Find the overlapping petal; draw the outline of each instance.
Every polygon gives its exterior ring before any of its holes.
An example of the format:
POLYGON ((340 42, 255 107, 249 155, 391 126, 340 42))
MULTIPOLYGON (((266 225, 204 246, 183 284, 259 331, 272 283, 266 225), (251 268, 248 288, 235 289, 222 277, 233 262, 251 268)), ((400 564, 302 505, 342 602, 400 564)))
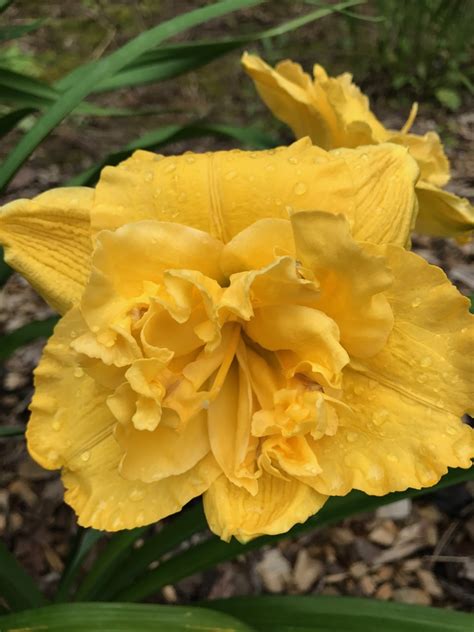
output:
POLYGON ((0 243, 5 246, 5 260, 15 269, 23 274, 52 307, 63 313, 79 300, 89 273, 92 248, 90 233, 90 214, 93 202, 94 193, 93 189, 82 187, 53 189, 30 200, 20 199, 5 205, 0 212, 0 243))
POLYGON ((241 57, 244 68, 254 81, 258 92, 273 114, 289 126, 297 138, 309 136, 314 143, 326 149, 345 147, 352 148, 383 143, 393 143, 405 147, 416 161, 420 170, 420 180, 417 189, 421 215, 415 229, 430 234, 446 236, 457 236, 474 229, 474 211, 467 201, 440 189, 449 181, 450 175, 449 163, 438 135, 433 130, 423 135, 408 133, 416 115, 417 104, 413 107, 407 122, 400 131, 386 129, 371 111, 368 99, 352 81, 352 76, 347 73, 331 78, 321 66, 314 65, 314 79, 304 72, 299 65, 289 61, 280 62, 274 69, 257 57, 246 53, 241 57))

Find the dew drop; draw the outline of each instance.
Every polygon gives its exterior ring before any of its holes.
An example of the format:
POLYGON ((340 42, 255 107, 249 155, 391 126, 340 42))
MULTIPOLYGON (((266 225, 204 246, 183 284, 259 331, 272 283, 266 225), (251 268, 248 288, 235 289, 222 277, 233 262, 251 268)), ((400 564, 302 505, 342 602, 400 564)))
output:
POLYGON ((293 156, 288 158, 288 162, 295 165, 298 164, 298 159, 295 157, 293 156))
POLYGON ((81 454, 81 460, 85 462, 87 462, 90 458, 90 452, 88 451, 86 451, 81 454))
POLYGON ((275 168, 273 164, 269 164, 266 166, 266 170, 270 172, 276 171, 275 170, 275 168))
POLYGON ((79 378, 83 376, 84 374, 84 372, 82 368, 80 367, 76 367, 73 372, 75 377, 79 378))
POLYGON ((307 191, 307 186, 302 182, 298 182, 294 188, 294 191, 296 195, 302 195, 306 193, 307 191))
POLYGON ((425 374, 421 373, 417 375, 417 382, 421 383, 421 384, 426 382, 427 381, 427 377, 425 374))
POLYGON ((398 458, 393 454, 388 454, 387 456, 387 460, 393 463, 397 462, 398 460, 398 458))
POLYGON ((379 409, 381 410, 376 411, 373 416, 372 419, 373 423, 377 426, 379 426, 386 422, 389 416, 389 412, 384 409, 379 409))
POLYGON ((414 308, 416 308, 420 306, 422 302, 420 297, 417 297, 412 301, 411 306, 414 308))
POLYGON ((383 477, 383 470, 380 466, 376 465, 372 465, 369 469, 368 471, 368 475, 369 479, 377 481, 381 480, 383 477))
POLYGON ((167 174, 171 173, 172 172, 176 169, 176 164, 174 163, 169 163, 164 169, 164 173, 167 174))
POLYGON ((61 423, 57 420, 52 423, 52 427, 54 431, 59 431, 61 427, 61 423))
POLYGON ((137 526, 142 526, 145 521, 145 516, 143 512, 139 512, 136 519, 137 521, 137 526))
POLYGON ((432 364, 432 360, 431 357, 427 356, 423 358, 420 363, 422 367, 426 368, 430 366, 432 364))
POLYGON ((229 181, 235 178, 237 174, 238 173, 234 170, 231 170, 225 174, 225 178, 228 182, 229 181))
POLYGON ((141 500, 145 497, 145 493, 142 489, 138 488, 134 488, 130 493, 129 497, 131 501, 136 502, 137 502, 141 500))
POLYGON ((446 429, 446 431, 447 433, 452 436, 457 434, 456 429, 451 426, 446 429))
POLYGON ((153 173, 151 172, 147 172, 144 177, 145 182, 151 182, 153 179, 153 173))
POLYGON ((347 441, 350 443, 354 443, 357 439, 359 435, 358 434, 358 433, 353 432, 349 432, 346 436, 347 441))
POLYGON ((278 198, 274 199, 275 205, 280 206, 282 205, 282 200, 278 198))
POLYGON ((188 164, 193 164, 195 162, 195 158, 191 155, 187 155, 185 159, 188 164))
POLYGON ((91 330, 94 334, 95 333, 99 332, 99 326, 95 325, 91 327, 91 330))

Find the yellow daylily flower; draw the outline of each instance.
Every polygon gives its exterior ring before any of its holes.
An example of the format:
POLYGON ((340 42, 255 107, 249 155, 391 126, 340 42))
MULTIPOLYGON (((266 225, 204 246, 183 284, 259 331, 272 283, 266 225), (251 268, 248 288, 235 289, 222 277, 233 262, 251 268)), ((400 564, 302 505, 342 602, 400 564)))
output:
POLYGON ((149 524, 177 511, 191 499, 202 494, 209 527, 226 541, 234 536, 243 542, 262 534, 280 534, 319 510, 328 497, 359 489, 374 494, 433 485, 451 467, 469 467, 474 450, 473 431, 460 420, 471 401, 473 328, 465 300, 440 271, 404 249, 417 210, 414 189, 418 169, 406 149, 392 144, 327 152, 302 140, 291 147, 267 152, 227 152, 164 158, 140 151, 120 166, 105 169, 96 189, 66 189, 50 192, 50 198, 16 201, 0 214, 0 236, 10 260, 35 283, 45 297, 65 312, 47 345, 37 370, 26 443, 31 455, 45 468, 62 470, 66 501, 76 510, 80 525, 112 531, 149 524))
POLYGON ((430 235, 461 236, 474 228, 474 209, 466 198, 462 198, 441 189, 450 179, 450 167, 439 136, 433 131, 421 136, 409 132, 417 113, 417 103, 413 106, 408 120, 399 132, 385 128, 370 109, 369 100, 352 81, 352 75, 345 73, 336 77, 329 77, 324 68, 316 64, 313 70, 313 78, 302 70, 300 65, 288 60, 280 62, 274 69, 257 56, 244 53, 242 60, 243 66, 252 79, 262 99, 276 117, 290 127, 297 138, 308 136, 317 145, 327 149, 342 147, 354 147, 391 142, 407 147, 420 168, 420 179, 417 186, 419 209, 416 230, 430 235))

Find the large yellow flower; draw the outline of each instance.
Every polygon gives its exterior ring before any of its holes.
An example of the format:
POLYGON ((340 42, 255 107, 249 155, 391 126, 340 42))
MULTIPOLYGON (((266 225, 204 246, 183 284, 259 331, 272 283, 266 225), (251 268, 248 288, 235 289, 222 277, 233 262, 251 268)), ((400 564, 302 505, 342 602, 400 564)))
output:
POLYGON ((288 125, 297 138, 309 136, 314 143, 326 149, 376 144, 390 142, 407 147, 420 167, 420 179, 417 184, 419 208, 416 230, 430 235, 459 236, 474 228, 474 209, 466 198, 461 198, 441 188, 450 180, 450 167, 439 137, 435 132, 429 132, 422 136, 409 133, 417 112, 417 105, 415 104, 406 123, 399 132, 385 128, 370 109, 369 100, 352 81, 352 76, 348 73, 331 78, 320 65, 313 66, 314 80, 302 70, 300 65, 288 60, 281 62, 273 69, 258 57, 245 53, 242 60, 245 69, 254 81, 260 96, 276 117, 288 125))
POLYGON ((36 388, 27 435, 29 452, 44 468, 62 468, 67 501, 76 509, 80 524, 113 531, 148 524, 179 510, 190 499, 204 493, 204 506, 211 529, 225 539, 235 536, 244 541, 261 534, 281 533, 318 511, 329 495, 344 495, 354 488, 375 494, 434 484, 450 466, 469 467, 474 450, 473 431, 459 419, 469 405, 473 371, 469 357, 474 335, 465 300, 440 271, 404 249, 415 214, 416 165, 405 149, 392 145, 327 153, 305 141, 270 152, 228 152, 165 158, 141 151, 117 168, 106 168, 96 189, 61 189, 7 205, 0 215, 0 235, 9 261, 17 266, 64 315, 47 345, 35 375, 36 388))

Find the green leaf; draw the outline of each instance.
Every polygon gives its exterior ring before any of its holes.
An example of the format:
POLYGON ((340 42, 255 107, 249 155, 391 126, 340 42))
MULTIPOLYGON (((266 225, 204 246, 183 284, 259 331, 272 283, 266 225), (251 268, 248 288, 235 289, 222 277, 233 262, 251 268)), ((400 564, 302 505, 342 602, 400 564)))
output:
POLYGON ((103 167, 107 165, 115 165, 125 159, 138 149, 155 149, 175 141, 206 136, 212 136, 232 138, 247 146, 257 149, 273 147, 277 144, 277 140, 268 136, 261 131, 251 127, 243 128, 232 126, 192 123, 185 125, 168 125, 148 132, 118 151, 108 155, 100 162, 67 182, 66 186, 81 186, 94 184, 97 180, 103 167))
MULTIPOLYGON (((23 25, 0 26, 0 42, 2 42, 18 38, 28 33, 38 29, 42 24, 45 20, 36 20, 36 21, 23 25)), ((0 6, 0 11, 2 11, 4 7, 0 6)))
MULTIPOLYGON (((36 608, 45 604, 46 600, 40 592, 32 579, 24 570, 14 557, 8 550, 0 539, 0 594, 7 603, 11 610, 19 610, 29 608, 36 608)), ((0 630, 3 630, 0 617, 0 630)))
POLYGON ((440 88, 435 91, 435 95, 439 102, 444 106, 453 111, 458 110, 462 102, 459 93, 455 90, 448 88, 440 88))
POLYGON ((3 249, 0 245, 0 289, 3 287, 13 272, 13 270, 8 266, 4 260, 3 249))
POLYGON ((53 317, 46 319, 32 322, 17 329, 10 333, 0 337, 0 361, 4 361, 18 348, 39 338, 45 337, 46 338, 50 336, 58 320, 58 317, 53 317))
POLYGON ((76 601, 88 599, 104 586, 114 573, 122 564, 124 559, 130 554, 130 550, 134 543, 145 531, 147 527, 142 527, 135 529, 122 531, 113 537, 99 557, 81 585, 75 596, 76 601))
POLYGON ((0 617, 0 632, 42 631, 55 632, 177 632, 253 632, 251 628, 230 615, 205 608, 148 604, 137 605, 133 604, 108 603, 96 604, 83 603, 79 604, 60 604, 0 617))
MULTIPOLYGON (((198 68, 223 55, 239 48, 249 43, 282 35, 346 7, 362 4, 362 0, 348 0, 338 4, 321 7, 303 16, 287 21, 280 25, 261 31, 219 41, 207 41, 186 43, 179 46, 163 46, 143 54, 139 58, 128 64, 119 72, 101 83, 93 91, 95 92, 107 91, 169 79, 198 68)), ((68 86, 75 80, 74 71, 68 77, 58 83, 61 88, 68 86)))
POLYGON ((23 436, 25 431, 25 428, 21 426, 0 426, 0 439, 5 438, 23 436))
POLYGON ((92 529, 80 529, 76 539, 76 542, 73 548, 61 577, 59 585, 55 595, 54 601, 59 602, 68 600, 72 584, 78 573, 84 559, 96 543, 104 536, 103 532, 92 529))
POLYGON ((202 23, 240 9, 261 4, 262 0, 222 0, 211 5, 200 8, 176 17, 142 33, 108 56, 98 62, 83 66, 83 78, 68 89, 38 120, 28 133, 24 135, 16 147, 9 155, 0 170, 0 190, 4 187, 38 145, 49 133, 53 129, 91 93, 96 85, 115 74, 134 59, 167 39, 202 23))
POLYGON ((36 110, 33 108, 22 108, 20 109, 14 110, 0 117, 0 137, 2 137, 16 127, 19 122, 31 114, 36 110))
POLYGON ((468 632, 474 629, 474 615, 443 609, 385 602, 351 597, 305 596, 262 596, 236 598, 205 603, 206 606, 236 616, 258 632, 380 632, 458 632, 468 632))
MULTIPOLYGON (((228 544, 213 536, 208 540, 174 556, 170 559, 163 562, 155 569, 147 572, 128 587, 118 592, 114 597, 119 601, 138 601, 158 591, 166 584, 172 584, 195 573, 200 572, 221 562, 269 544, 273 544, 283 539, 298 536, 306 532, 334 523, 358 513, 374 510, 378 507, 405 498, 411 498, 435 491, 454 484, 474 479, 474 466, 467 470, 460 469, 452 470, 435 486, 426 489, 392 493, 382 497, 370 496, 358 491, 353 491, 345 497, 332 497, 318 513, 304 523, 295 525, 288 533, 254 539, 243 545, 233 539, 228 544)), ((196 532, 205 528, 205 520, 201 523, 196 525, 196 532)))
MULTIPOLYGON (((201 503, 199 501, 194 507, 186 509, 166 523, 160 532, 146 539, 143 545, 139 549, 128 550, 128 556, 125 563, 116 563, 113 575, 109 577, 106 586, 104 581, 91 583, 88 576, 75 599, 83 598, 88 600, 95 599, 107 600, 109 596, 132 584, 135 578, 141 574, 152 562, 158 560, 165 554, 173 550, 197 531, 206 527, 206 523, 201 503)), ((111 540, 118 539, 120 535, 115 535, 111 540)))

